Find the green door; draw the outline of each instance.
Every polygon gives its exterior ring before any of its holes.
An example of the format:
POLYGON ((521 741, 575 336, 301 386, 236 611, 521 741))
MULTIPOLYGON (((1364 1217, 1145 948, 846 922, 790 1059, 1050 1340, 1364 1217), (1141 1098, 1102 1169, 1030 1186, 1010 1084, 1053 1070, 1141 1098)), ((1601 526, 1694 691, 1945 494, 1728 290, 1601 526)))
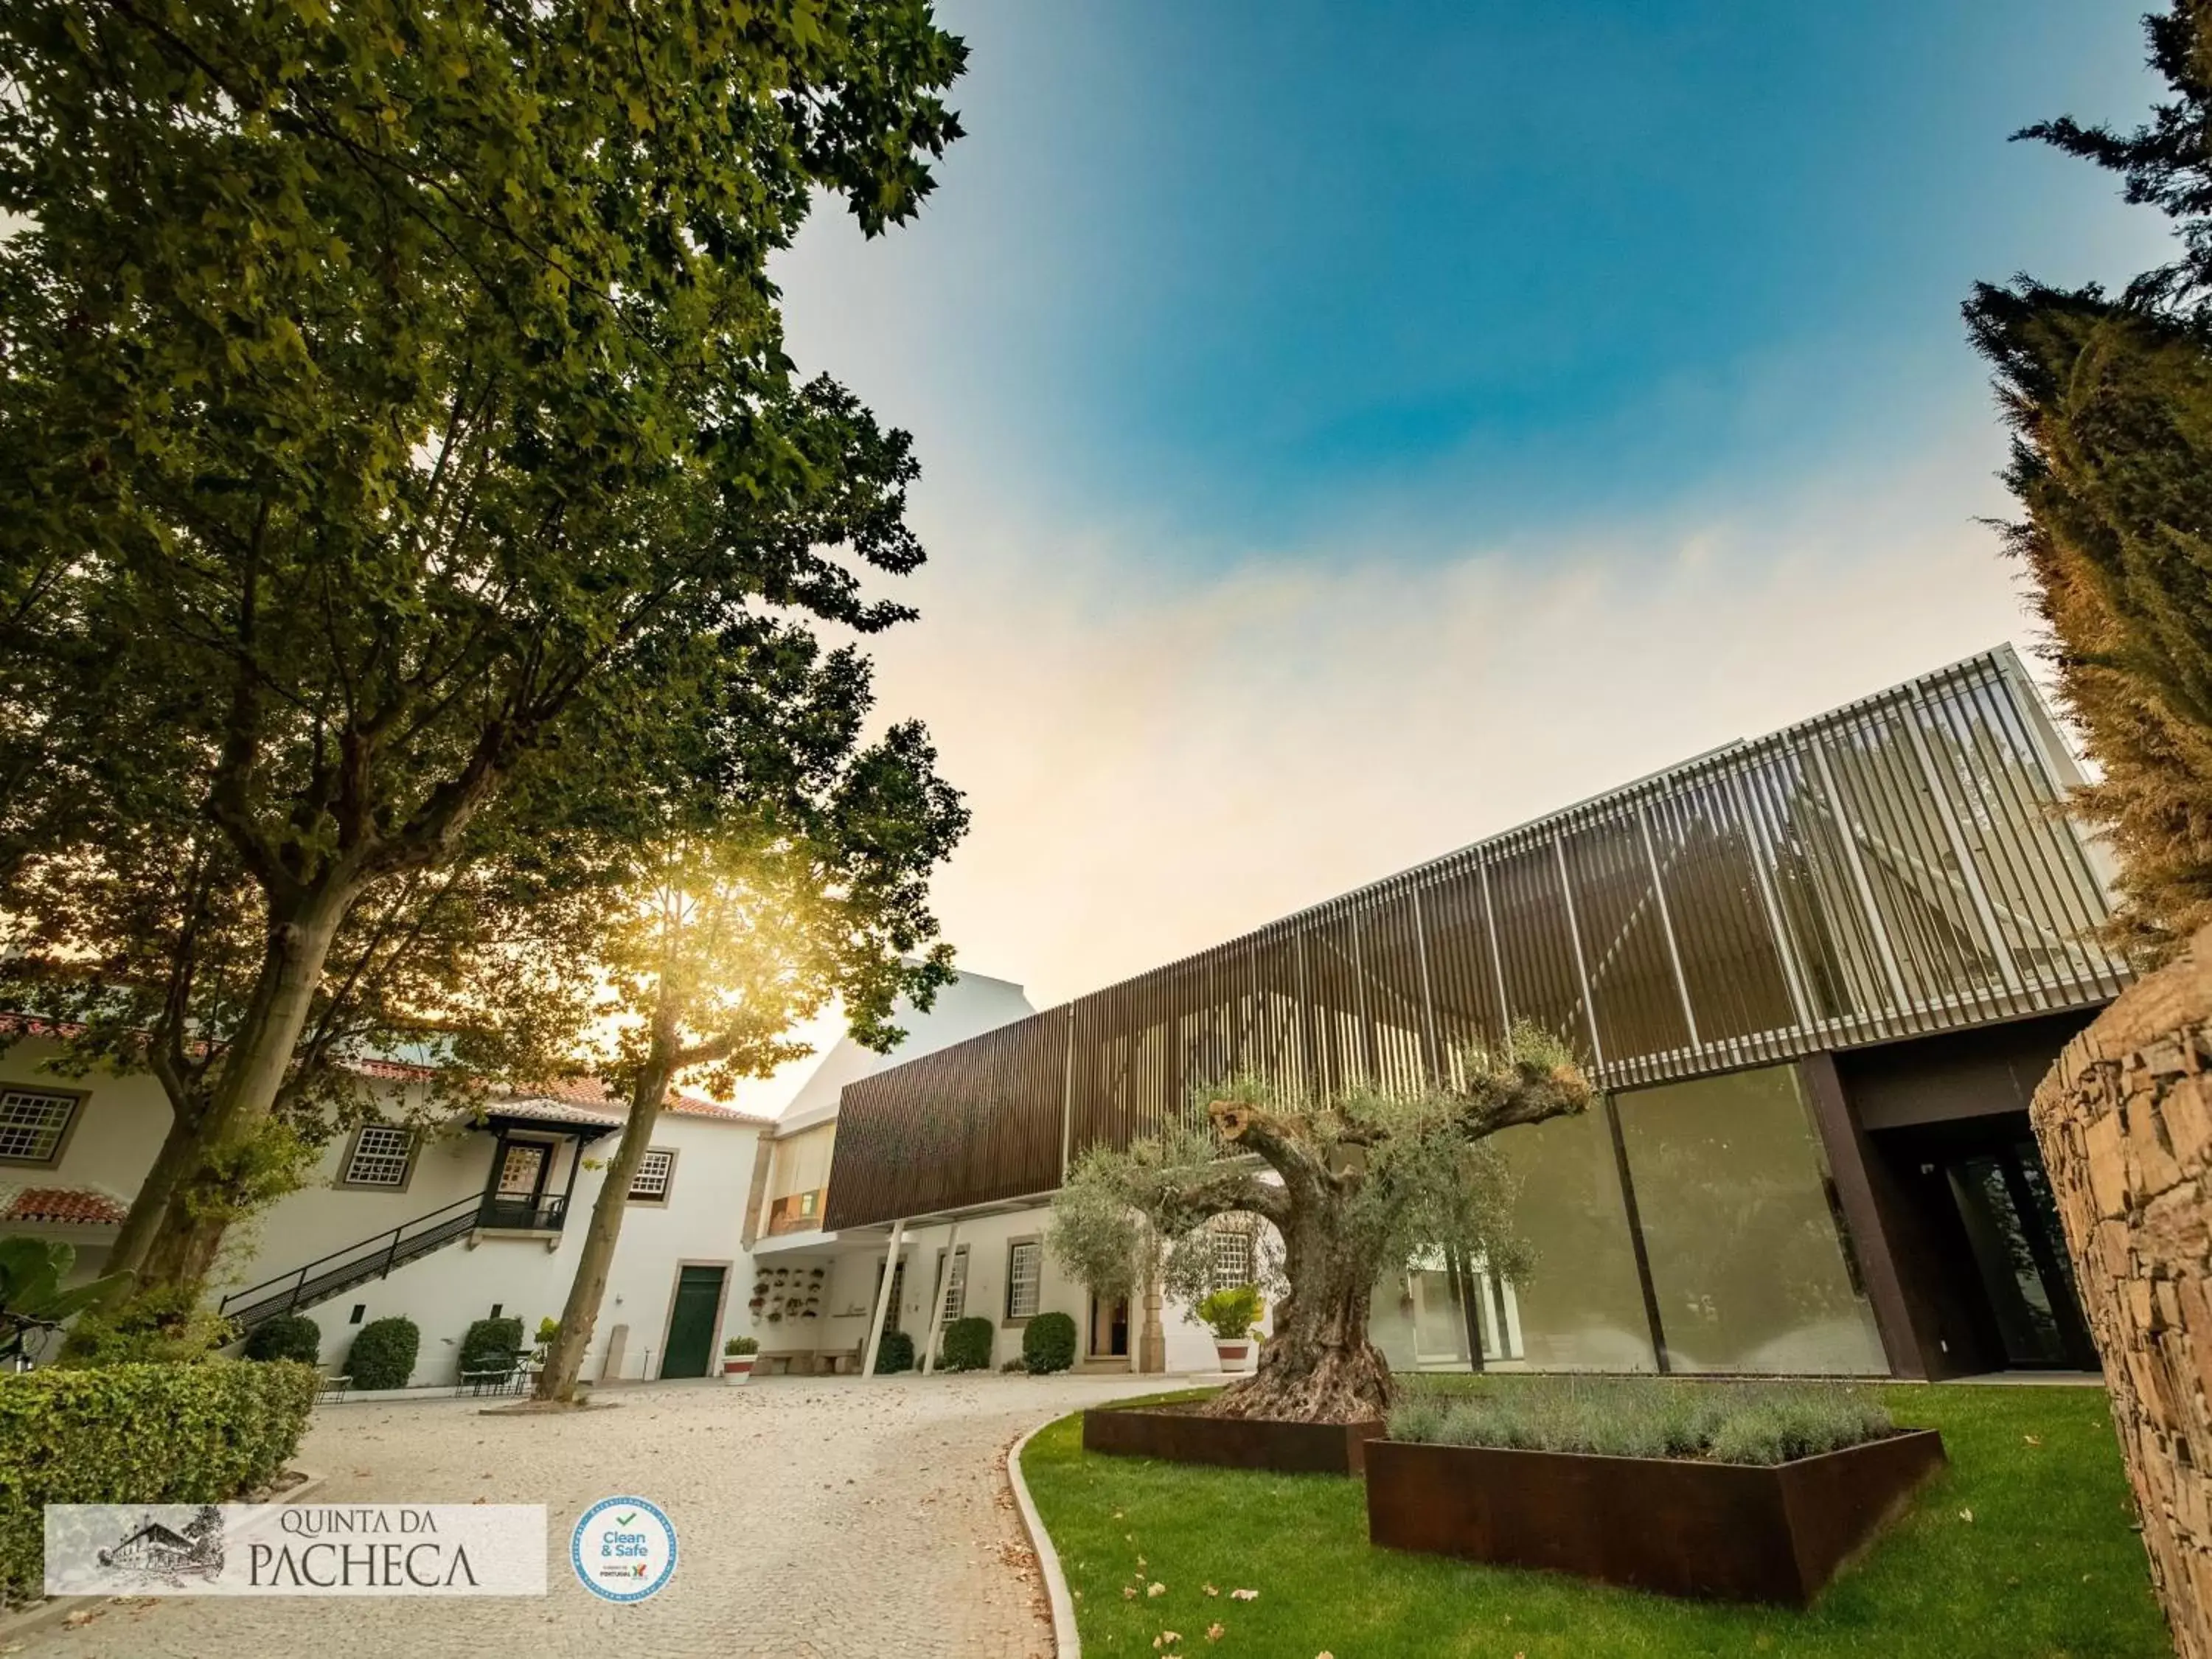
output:
POLYGON ((713 1341, 726 1271, 725 1267, 683 1267, 676 1291, 669 1336, 660 1375, 664 1378, 708 1376, 713 1341))

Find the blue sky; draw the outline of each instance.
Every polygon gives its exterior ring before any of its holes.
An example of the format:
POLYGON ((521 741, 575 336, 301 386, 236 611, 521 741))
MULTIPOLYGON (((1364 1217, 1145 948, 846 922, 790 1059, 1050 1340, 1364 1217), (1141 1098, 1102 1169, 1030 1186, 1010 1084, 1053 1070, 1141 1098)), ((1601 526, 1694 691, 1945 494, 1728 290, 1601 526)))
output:
POLYGON ((975 812, 975 830, 936 890, 949 934, 976 969, 1026 981, 1042 1000, 1079 993, 1620 781, 2032 630, 1983 516, 2004 512, 2002 434, 1957 308, 1977 276, 2120 281, 2162 256, 2162 228, 2091 168, 2007 135, 2058 112, 2132 124, 2151 99, 2136 7, 2038 0, 1864 0, 1851 7, 1678 0, 1367 4, 945 0, 939 11, 974 51, 957 100, 969 126, 920 222, 871 244, 825 213, 781 266, 793 352, 915 434, 926 475, 915 500, 933 562, 913 586, 925 617, 878 647, 886 710, 927 718, 975 812))
MULTIPOLYGON (((1437 527, 1504 534, 1771 470, 1820 466, 1838 446, 1910 445, 1915 430, 1987 409, 1980 371, 1961 344, 1956 306, 1978 275, 2126 276, 2155 231, 2085 167, 2005 135, 2057 110, 2133 116, 2146 97, 2131 9, 2047 1, 1885 0, 1842 9, 1763 3, 1332 4, 948 4, 945 17, 971 40, 975 67, 958 99, 971 126, 922 222, 850 264, 870 307, 896 319, 844 373, 962 400, 963 424, 927 461, 1019 468, 1070 512, 1124 512, 1136 501, 1222 558, 1261 541, 1293 548, 1368 514, 1391 520, 1410 553, 1435 547, 1437 527)), ((849 257, 858 239, 827 225, 812 240, 849 257)))

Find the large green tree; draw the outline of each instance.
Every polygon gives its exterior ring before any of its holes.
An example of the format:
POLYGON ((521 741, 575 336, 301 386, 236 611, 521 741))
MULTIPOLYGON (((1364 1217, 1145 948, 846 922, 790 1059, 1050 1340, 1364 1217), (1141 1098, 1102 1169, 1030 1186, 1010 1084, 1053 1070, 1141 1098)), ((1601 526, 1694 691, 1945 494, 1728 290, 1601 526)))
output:
MULTIPOLYGON (((763 608, 876 630, 907 613, 861 591, 860 571, 907 572, 922 555, 903 518, 908 447, 836 386, 793 385, 767 268, 820 193, 841 197, 871 234, 914 212, 957 124, 939 97, 965 59, 921 0, 674 0, 645 8, 562 0, 522 9, 461 0, 367 0, 335 8, 33 0, 0 10, 0 210, 20 220, 0 248, 0 588, 12 624, 0 647, 0 767, 109 792, 126 813, 155 780, 190 779, 199 812, 250 883, 260 937, 248 987, 207 1085, 193 1151, 142 1258, 152 1284, 196 1285, 221 1240, 225 1172, 255 1162, 343 930, 364 900, 454 859, 477 819, 528 775, 556 789, 584 738, 692 720, 732 628, 763 608)), ((37 787, 6 810, 3 849, 115 833, 37 787)))
MULTIPOLYGON (((428 1118, 471 1102, 489 1081, 544 1076, 580 1042, 597 988, 588 968, 601 898, 615 872, 598 823, 578 823, 568 796, 538 802, 519 789, 473 822, 453 858, 375 888, 353 906, 337 931, 264 1133, 220 1173, 204 1170, 193 1200, 228 1219, 288 1191, 331 1134, 381 1110, 378 1060, 404 1057, 428 1068, 429 1085, 415 1092, 412 1110, 428 1118)), ((47 1065, 65 1073, 145 1071, 159 1082, 171 1109, 170 1127, 106 1261, 111 1269, 136 1270, 200 1150, 199 1132, 234 1033, 249 1012, 264 947, 264 904, 227 838, 201 818, 188 790, 173 789, 164 811, 143 793, 127 815, 80 811, 69 838, 30 851, 0 883, 0 1006, 39 1019, 0 1028, 0 1050, 39 1029, 59 1048, 47 1065)))
POLYGON ((610 896, 599 953, 620 1036, 600 1067, 628 1096, 627 1123, 595 1201, 556 1339, 537 1382, 540 1399, 572 1401, 594 1330, 632 1185, 671 1085, 686 1077, 720 1089, 805 1054, 789 1032, 836 1000, 856 1039, 887 1049, 903 1034, 890 1022, 899 998, 926 1010, 951 969, 927 907, 927 880, 968 824, 958 795, 934 774, 934 753, 919 725, 900 722, 869 743, 863 733, 872 700, 866 663, 849 648, 824 653, 800 630, 758 626, 736 655, 744 672, 725 713, 688 757, 679 732, 664 786, 640 805, 617 854, 623 879, 610 896))
POLYGON ((2120 173, 2129 201, 2153 204, 2172 217, 2179 239, 2177 258, 2112 295, 2095 286, 2062 289, 2029 278, 1977 287, 1965 309, 1973 343, 1994 367, 2002 404, 2014 434, 2007 479, 2027 514, 2006 533, 2029 575, 2060 693, 2102 772, 2077 803, 2108 835, 2122 865, 2114 939, 2155 962, 2212 919, 2212 4, 2181 0, 2147 21, 2153 65, 2173 94, 2145 126, 2127 134, 2058 118, 2022 133, 2120 173))

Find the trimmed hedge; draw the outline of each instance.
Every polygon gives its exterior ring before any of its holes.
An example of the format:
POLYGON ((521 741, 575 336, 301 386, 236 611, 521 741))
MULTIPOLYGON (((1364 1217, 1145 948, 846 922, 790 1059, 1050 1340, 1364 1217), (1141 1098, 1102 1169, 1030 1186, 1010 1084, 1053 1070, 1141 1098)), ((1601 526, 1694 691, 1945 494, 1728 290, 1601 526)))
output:
POLYGON ((420 1332, 414 1322, 401 1316, 379 1319, 362 1326, 354 1339, 344 1368, 354 1390, 401 1389, 406 1387, 419 1355, 420 1332))
POLYGON ((911 1335, 902 1331, 887 1329, 882 1332, 875 1370, 876 1375, 913 1370, 915 1364, 915 1344, 911 1335))
POLYGON ((315 1321, 307 1316, 295 1314, 276 1316, 254 1327, 246 1340, 242 1357, 252 1361, 293 1360, 319 1367, 323 1333, 315 1321))
POLYGON ((223 1502, 270 1482, 297 1449, 320 1385, 315 1368, 291 1361, 251 1364, 219 1360, 197 1364, 127 1364, 96 1370, 48 1369, 0 1378, 0 1605, 34 1598, 43 1593, 42 1506, 51 1503, 167 1504, 223 1502))
POLYGON ((1075 1360, 1077 1332, 1074 1322, 1068 1314, 1046 1311, 1030 1318, 1023 1335, 1023 1356, 1028 1371, 1033 1375, 1063 1371, 1070 1369, 1075 1360))
POLYGON ((524 1346, 522 1320, 518 1316, 480 1319, 471 1322, 459 1346, 458 1364, 460 1374, 479 1371, 512 1370, 524 1346))
POLYGON ((992 1360, 994 1331, 991 1320, 975 1316, 956 1320, 945 1329, 940 1367, 945 1370, 962 1371, 989 1369, 992 1360))

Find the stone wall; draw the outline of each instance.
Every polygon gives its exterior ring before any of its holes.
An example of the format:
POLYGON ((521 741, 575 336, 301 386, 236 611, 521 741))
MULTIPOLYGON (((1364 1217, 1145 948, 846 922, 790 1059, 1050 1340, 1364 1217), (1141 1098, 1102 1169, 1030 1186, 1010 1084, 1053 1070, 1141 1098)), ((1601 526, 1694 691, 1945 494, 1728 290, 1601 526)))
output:
POLYGON ((2031 1114, 2063 1220, 2086 1315, 2103 1362, 2118 1431, 2139 1508, 2153 1577, 2184 1659, 2212 1659, 2212 927, 2199 933, 2179 960, 2131 988, 2068 1046, 2034 1096, 2031 1114))

